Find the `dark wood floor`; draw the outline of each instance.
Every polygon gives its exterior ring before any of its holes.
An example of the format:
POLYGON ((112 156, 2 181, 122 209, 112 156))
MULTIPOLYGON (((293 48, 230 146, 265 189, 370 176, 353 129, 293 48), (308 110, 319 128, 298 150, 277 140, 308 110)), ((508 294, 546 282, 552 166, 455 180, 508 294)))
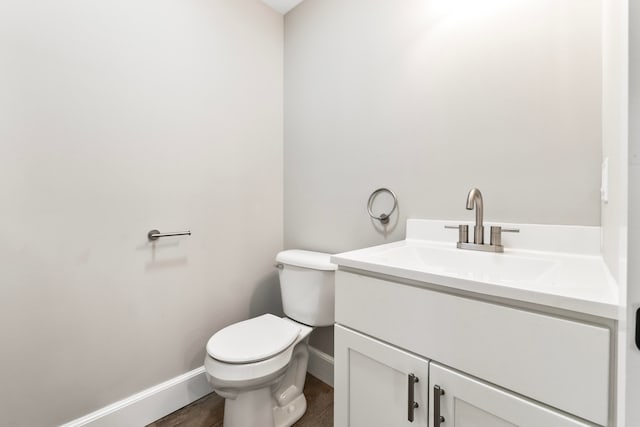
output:
MULTIPOLYGON (((146 427, 223 427, 224 399, 212 393, 195 402, 151 424, 146 427)), ((333 427, 333 388, 308 374, 306 380, 304 391, 307 401, 307 410, 303 417, 293 427, 333 427)))

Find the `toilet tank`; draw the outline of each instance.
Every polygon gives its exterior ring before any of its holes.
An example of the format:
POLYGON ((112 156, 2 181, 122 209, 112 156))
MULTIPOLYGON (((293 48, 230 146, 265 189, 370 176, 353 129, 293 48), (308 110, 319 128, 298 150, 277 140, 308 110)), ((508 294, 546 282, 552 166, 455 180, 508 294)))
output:
POLYGON ((286 250, 277 254, 276 260, 279 271, 280 285, 284 312, 287 317, 304 324, 311 326, 329 326, 334 324, 335 304, 335 285, 334 281, 337 265, 330 263, 330 254, 300 250, 286 250))

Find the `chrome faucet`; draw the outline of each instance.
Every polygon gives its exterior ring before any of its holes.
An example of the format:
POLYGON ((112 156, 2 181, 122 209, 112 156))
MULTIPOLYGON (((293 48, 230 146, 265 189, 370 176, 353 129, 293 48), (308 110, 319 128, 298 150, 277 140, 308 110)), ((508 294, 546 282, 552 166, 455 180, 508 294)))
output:
POLYGON ((466 205, 466 210, 471 210, 476 209, 474 232, 474 243, 479 245, 484 244, 484 237, 483 214, 483 200, 481 192, 478 188, 472 188, 468 194, 466 205))
POLYGON ((490 241, 489 245, 484 243, 483 207, 483 198, 479 188, 472 188, 468 193, 466 205, 466 210, 476 210, 475 215, 474 240, 473 243, 469 243, 469 226, 465 224, 457 226, 445 225, 445 228, 456 229, 460 232, 457 244, 457 248, 462 249, 501 253, 505 250, 502 244, 502 232, 513 232, 518 233, 520 229, 506 228, 495 225, 491 226, 490 241))

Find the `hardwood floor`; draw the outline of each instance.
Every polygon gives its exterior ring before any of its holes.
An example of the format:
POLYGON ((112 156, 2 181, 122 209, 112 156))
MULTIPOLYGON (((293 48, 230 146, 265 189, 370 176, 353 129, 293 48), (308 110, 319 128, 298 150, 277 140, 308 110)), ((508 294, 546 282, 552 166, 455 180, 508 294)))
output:
MULTIPOLYGON (((223 427, 224 399, 212 392, 195 402, 146 426, 149 427, 223 427)), ((307 374, 304 391, 307 401, 307 411, 304 415, 293 427, 333 427, 333 388, 325 384, 311 375, 307 374)))

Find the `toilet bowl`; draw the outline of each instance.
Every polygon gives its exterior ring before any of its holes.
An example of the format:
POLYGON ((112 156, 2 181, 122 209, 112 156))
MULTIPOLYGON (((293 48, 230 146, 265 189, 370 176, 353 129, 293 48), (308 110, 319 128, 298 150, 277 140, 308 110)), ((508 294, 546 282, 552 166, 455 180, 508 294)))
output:
POLYGON ((230 325, 214 334, 207 343, 205 361, 206 376, 216 392, 225 399, 224 427, 287 427, 293 425, 306 412, 306 400, 303 393, 309 354, 307 344, 309 335, 316 326, 328 326, 334 323, 334 283, 333 278, 336 266, 329 262, 330 255, 316 252, 291 250, 280 252, 277 256, 284 312, 288 317, 281 318, 270 314, 263 315, 230 325))

